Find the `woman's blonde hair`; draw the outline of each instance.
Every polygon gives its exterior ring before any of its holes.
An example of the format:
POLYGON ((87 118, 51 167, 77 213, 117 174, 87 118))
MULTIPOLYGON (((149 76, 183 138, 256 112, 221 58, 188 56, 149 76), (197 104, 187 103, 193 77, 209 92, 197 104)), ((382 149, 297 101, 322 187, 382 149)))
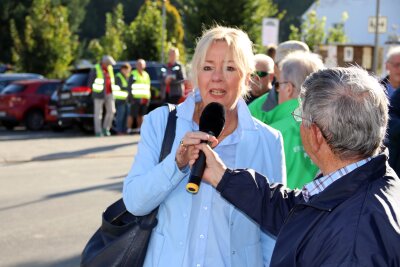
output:
MULTIPOLYGON (((253 44, 246 33, 239 29, 220 26, 217 26, 205 31, 202 36, 198 41, 192 60, 192 74, 191 78, 195 87, 198 87, 198 72, 200 68, 204 63, 206 54, 209 48, 214 42, 223 41, 227 43, 233 59, 234 63, 238 69, 241 77, 250 77, 250 74, 254 72, 255 68, 254 63, 253 44)), ((250 88, 245 82, 243 82, 241 90, 243 97, 249 92, 250 88)))

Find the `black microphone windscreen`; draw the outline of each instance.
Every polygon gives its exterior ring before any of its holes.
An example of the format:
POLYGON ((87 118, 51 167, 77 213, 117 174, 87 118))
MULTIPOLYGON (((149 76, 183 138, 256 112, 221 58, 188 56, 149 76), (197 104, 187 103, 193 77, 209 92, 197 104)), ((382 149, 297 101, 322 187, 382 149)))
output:
POLYGON ((204 109, 200 117, 199 126, 199 130, 207 133, 211 132, 215 137, 219 136, 224 126, 225 122, 225 111, 224 106, 219 103, 215 102, 212 102, 207 105, 204 109))

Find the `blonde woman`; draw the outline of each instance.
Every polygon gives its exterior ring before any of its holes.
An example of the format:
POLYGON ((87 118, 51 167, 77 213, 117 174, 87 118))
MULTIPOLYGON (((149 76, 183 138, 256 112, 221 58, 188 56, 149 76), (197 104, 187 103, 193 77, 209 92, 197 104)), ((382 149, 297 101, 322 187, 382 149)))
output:
POLYGON ((136 215, 146 215, 159 205, 158 224, 152 234, 144 266, 268 266, 274 244, 274 238, 263 232, 252 220, 223 199, 213 187, 206 183, 201 183, 198 194, 190 194, 185 189, 190 175, 189 162, 192 147, 187 145, 198 144, 205 134, 199 131, 199 118, 205 106, 213 101, 224 105, 226 112, 226 124, 218 139, 219 143, 215 150, 229 167, 236 168, 250 167, 278 182, 285 182, 286 174, 282 138, 278 132, 252 118, 243 97, 248 93, 251 75, 254 70, 254 56, 252 52, 252 44, 247 35, 242 30, 217 26, 205 32, 198 43, 192 61, 193 82, 196 88, 195 92, 177 107, 177 119, 176 136, 172 150, 177 152, 172 153, 159 164, 158 159, 168 114, 167 108, 163 107, 157 109, 147 115, 142 126, 141 139, 138 146, 138 151, 131 169, 124 182, 123 196, 125 204, 130 212, 136 215))

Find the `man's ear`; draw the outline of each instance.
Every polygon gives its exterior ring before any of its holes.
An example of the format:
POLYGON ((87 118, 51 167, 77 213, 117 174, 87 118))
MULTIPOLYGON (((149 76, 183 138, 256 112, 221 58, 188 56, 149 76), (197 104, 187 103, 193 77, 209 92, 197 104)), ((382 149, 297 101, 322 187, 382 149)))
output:
POLYGON ((292 83, 290 81, 287 85, 287 88, 286 89, 288 93, 288 95, 290 99, 298 97, 297 96, 297 94, 296 89, 292 83))
POLYGON ((326 140, 325 140, 319 127, 314 123, 312 123, 310 127, 311 127, 311 145, 314 151, 319 151, 324 143, 326 143, 326 140))

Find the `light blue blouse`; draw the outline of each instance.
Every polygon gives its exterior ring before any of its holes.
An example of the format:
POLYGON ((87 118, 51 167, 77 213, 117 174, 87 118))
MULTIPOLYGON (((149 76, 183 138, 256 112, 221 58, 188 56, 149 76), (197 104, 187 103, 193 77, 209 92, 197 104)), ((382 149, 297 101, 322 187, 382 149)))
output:
MULTIPOLYGON (((180 141, 186 132, 198 130, 198 125, 192 121, 196 101, 200 101, 200 96, 197 92, 187 98, 185 102, 177 107, 177 123, 176 136, 171 154, 161 163, 157 163, 168 114, 167 108, 163 107, 157 109, 146 116, 142 126, 141 139, 138 145, 138 151, 131 169, 124 182, 123 199, 129 211, 137 215, 145 215, 160 204, 158 216, 159 222, 153 232, 145 262, 145 266, 268 266, 275 241, 268 235, 263 233, 258 226, 245 215, 236 209, 220 196, 218 192, 208 184, 202 182, 198 194, 194 195, 187 193, 185 189, 190 171, 181 172, 175 162, 175 153, 180 141)), ((270 180, 278 182, 285 182, 286 174, 282 141, 280 133, 252 118, 244 101, 241 99, 238 104, 238 128, 214 149, 229 168, 252 168, 266 175, 270 180)))

